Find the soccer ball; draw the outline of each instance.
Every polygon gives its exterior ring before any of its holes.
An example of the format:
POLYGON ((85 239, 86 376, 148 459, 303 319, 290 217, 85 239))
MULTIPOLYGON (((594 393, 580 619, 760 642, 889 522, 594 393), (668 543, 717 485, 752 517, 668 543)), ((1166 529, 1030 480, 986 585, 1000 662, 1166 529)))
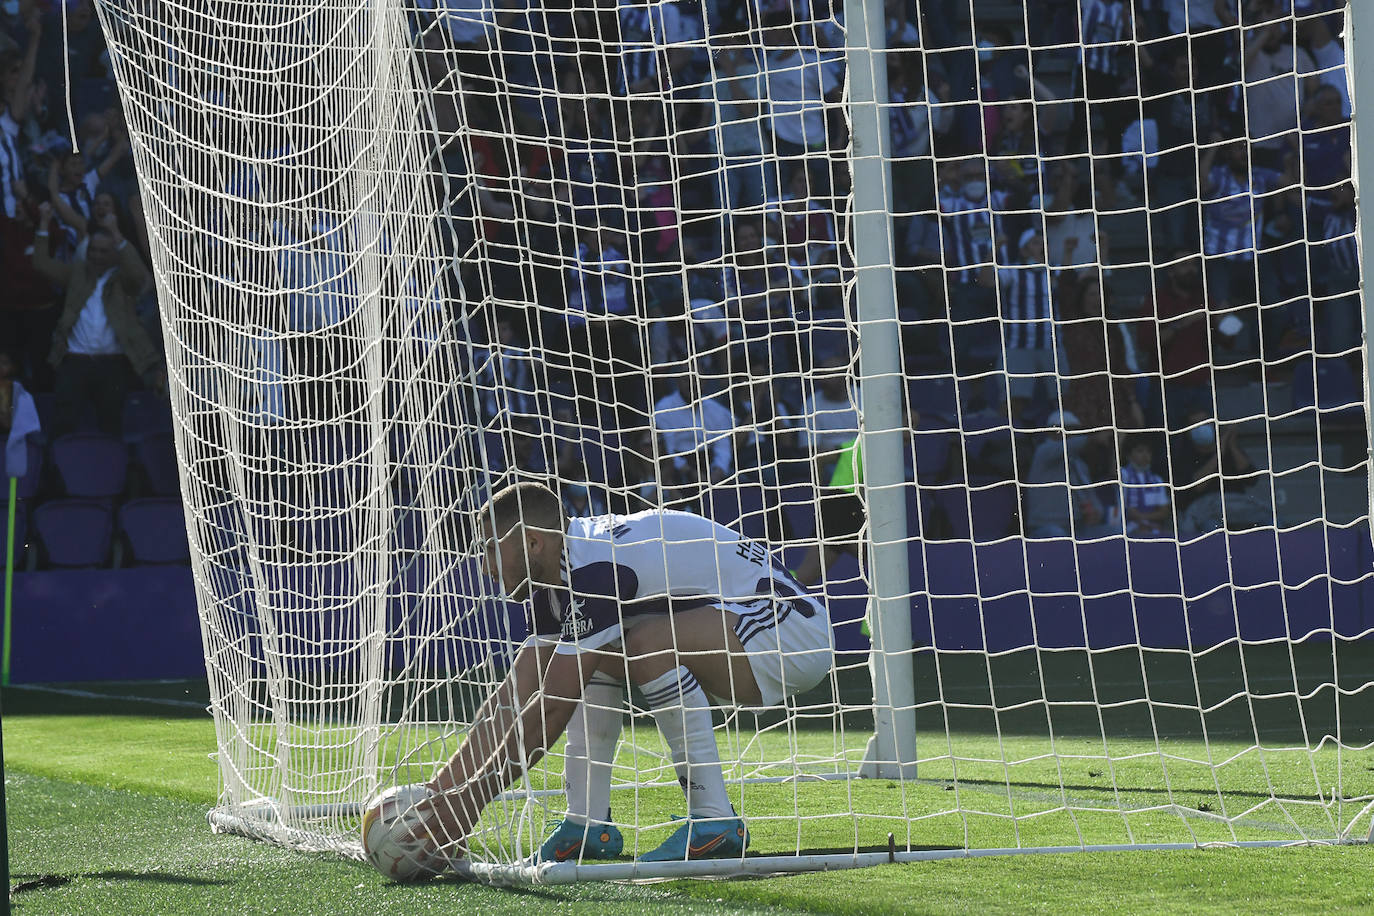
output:
POLYGON ((423 823, 414 811, 414 806, 432 796, 430 790, 421 784, 391 787, 373 800, 363 817, 361 828, 362 847, 368 862, 384 875, 398 882, 418 881, 436 875, 443 870, 446 861, 438 852, 438 844, 422 825, 420 839, 405 839, 415 827, 423 823))

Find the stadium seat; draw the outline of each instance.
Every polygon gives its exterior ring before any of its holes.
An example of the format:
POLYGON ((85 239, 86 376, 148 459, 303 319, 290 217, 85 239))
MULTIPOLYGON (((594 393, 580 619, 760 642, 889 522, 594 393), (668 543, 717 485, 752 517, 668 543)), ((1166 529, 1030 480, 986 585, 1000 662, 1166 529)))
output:
POLYGON ((171 435, 172 429, 172 418, 169 404, 165 396, 160 396, 152 392, 139 391, 130 393, 126 398, 122 418, 122 435, 125 442, 133 445, 150 436, 161 434, 171 435))
POLYGON ((145 471, 150 488, 157 497, 177 497, 180 492, 179 467, 172 434, 167 432, 151 432, 135 441, 134 449, 139 463, 145 471))
POLYGON ((100 502, 84 499, 59 499, 46 502, 35 509, 33 515, 33 525, 40 540, 49 565, 66 568, 97 567, 105 565, 109 560, 113 526, 113 513, 110 507, 100 502))
POLYGON ((131 550, 132 562, 137 565, 185 563, 189 561, 189 548, 182 505, 177 499, 159 498, 133 499, 120 508, 119 527, 131 550))
POLYGON ((113 499, 123 492, 127 477, 128 455, 124 444, 115 438, 97 433, 73 433, 57 439, 52 446, 54 459, 68 496, 89 499, 113 499))
MULTIPOLYGON (((954 435, 948 432, 921 428, 913 436, 916 480, 925 486, 942 482, 947 472, 954 435)), ((926 424, 923 418, 922 427, 926 424)))
POLYGON ((1292 382, 1293 409, 1316 407, 1328 413, 1328 418, 1358 422, 1363 418, 1363 395, 1359 389, 1358 383, 1348 364, 1342 358, 1326 358, 1316 360, 1315 373, 1311 361, 1300 364, 1294 372, 1292 382))
POLYGON ((708 489, 702 495, 703 513, 718 523, 735 529, 750 538, 765 539, 767 534, 763 495, 758 485, 717 485, 708 489))
POLYGON ((957 425, 958 411, 958 395, 953 379, 947 376, 939 377, 914 378, 908 384, 910 405, 919 412, 922 418, 922 426, 931 429, 951 429, 957 425))
POLYGON ((944 508, 952 536, 957 539, 973 539, 979 542, 993 541, 1005 537, 1011 532, 1018 505, 1018 495, 1014 484, 1001 481, 1000 485, 979 487, 976 482, 969 490, 954 488, 936 491, 935 500, 944 508))

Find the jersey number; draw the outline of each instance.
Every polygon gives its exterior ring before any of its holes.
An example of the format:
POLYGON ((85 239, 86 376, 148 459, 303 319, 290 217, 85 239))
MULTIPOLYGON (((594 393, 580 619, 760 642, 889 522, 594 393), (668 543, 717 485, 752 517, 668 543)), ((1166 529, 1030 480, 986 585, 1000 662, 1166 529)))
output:
POLYGON ((756 585, 756 591, 760 593, 771 592, 780 603, 808 619, 814 616, 815 610, 810 601, 806 600, 801 590, 791 583, 771 578, 759 579, 756 585))

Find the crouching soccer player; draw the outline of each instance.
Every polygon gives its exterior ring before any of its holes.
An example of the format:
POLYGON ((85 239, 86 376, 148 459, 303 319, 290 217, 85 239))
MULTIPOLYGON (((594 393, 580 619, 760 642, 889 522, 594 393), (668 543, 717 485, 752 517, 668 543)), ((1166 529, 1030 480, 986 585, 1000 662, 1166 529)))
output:
POLYGON ((711 721, 710 696, 731 707, 775 707, 788 695, 814 687, 829 673, 833 660, 830 622, 824 604, 806 593, 763 546, 701 516, 667 510, 566 520, 557 494, 542 485, 525 483, 497 492, 484 511, 485 568, 512 601, 533 598, 534 633, 523 643, 506 678, 480 708, 461 746, 428 786, 437 794, 426 817, 428 828, 450 854, 463 854, 463 842, 486 805, 540 758, 568 727, 569 739, 565 778, 569 814, 539 850, 542 861, 611 858, 621 854, 622 836, 609 821, 610 763, 619 737, 625 680, 639 687, 668 746, 687 800, 688 818, 660 847, 640 856, 640 862, 741 857, 748 843, 747 829, 728 800, 711 721))

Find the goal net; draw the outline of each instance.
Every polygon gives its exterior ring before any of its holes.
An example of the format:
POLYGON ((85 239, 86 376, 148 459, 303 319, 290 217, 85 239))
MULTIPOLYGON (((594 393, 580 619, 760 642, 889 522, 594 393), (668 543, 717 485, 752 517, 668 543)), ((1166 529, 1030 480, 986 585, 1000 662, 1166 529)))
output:
POLYGON ((505 484, 536 479, 557 488, 571 517, 685 508, 728 526, 734 547, 827 596, 836 664, 825 679, 760 712, 719 701, 714 721, 730 799, 751 832, 748 856, 673 865, 640 863, 685 810, 674 760, 639 689, 623 692, 623 730, 608 760, 569 754, 563 741, 491 806, 469 840, 468 871, 489 880, 537 881, 785 871, 995 851, 1339 842, 1368 836, 1373 789, 1368 448, 1345 27, 1340 3, 986 3, 666 0, 535 4, 464 0, 331 0, 294 4, 104 0, 98 4, 132 137, 158 286, 222 784, 215 828, 357 857, 360 813, 382 788, 427 780, 452 753, 532 625, 479 569, 481 506, 505 484), (530 857, 584 782, 610 769, 612 819, 627 841, 620 861, 532 865, 530 857))

